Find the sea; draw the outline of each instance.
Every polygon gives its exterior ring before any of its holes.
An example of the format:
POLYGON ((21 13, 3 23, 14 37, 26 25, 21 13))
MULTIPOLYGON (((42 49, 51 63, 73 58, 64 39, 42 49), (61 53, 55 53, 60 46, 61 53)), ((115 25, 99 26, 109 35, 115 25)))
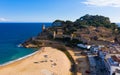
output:
POLYGON ((31 48, 31 50, 29 47, 29 49, 21 47, 19 47, 19 44, 23 43, 26 40, 34 36, 36 36, 40 33, 42 29, 42 26, 43 24, 47 27, 51 26, 52 23, 0 23, 0 65, 3 65, 8 63, 19 59, 22 58, 26 57, 26 56, 31 54, 35 52, 36 50, 31 48))

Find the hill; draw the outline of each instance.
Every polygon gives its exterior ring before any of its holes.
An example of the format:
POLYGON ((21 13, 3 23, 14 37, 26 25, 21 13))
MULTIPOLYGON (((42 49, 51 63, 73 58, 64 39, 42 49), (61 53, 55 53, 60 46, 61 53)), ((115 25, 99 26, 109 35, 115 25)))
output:
POLYGON ((106 45, 110 43, 120 43, 120 38, 119 40, 120 34, 119 35, 120 31, 120 27, 115 23, 111 23, 109 18, 107 17, 106 17, 99 15, 87 15, 89 14, 86 15, 81 17, 74 22, 70 21, 56 20, 52 23, 52 26, 42 31, 44 32, 40 33, 36 38, 32 39, 31 39, 24 43, 23 46, 28 46, 32 44, 32 46, 36 47, 37 44, 37 48, 39 46, 48 45, 46 46, 51 45, 50 43, 54 41, 65 42, 67 43, 65 44, 70 44, 72 46, 76 45, 78 43, 96 44, 99 44, 106 45), (45 41, 46 39, 47 41, 46 43, 45 41), (53 41, 50 42, 50 40, 51 40, 53 41), (44 43, 43 42, 44 39, 44 43), (48 41, 49 40, 49 43, 48 41))

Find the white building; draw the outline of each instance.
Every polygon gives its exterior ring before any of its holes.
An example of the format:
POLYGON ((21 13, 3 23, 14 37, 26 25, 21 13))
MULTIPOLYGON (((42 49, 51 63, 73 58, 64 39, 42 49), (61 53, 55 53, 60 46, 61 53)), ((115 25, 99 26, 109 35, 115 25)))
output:
POLYGON ((96 75, 96 63, 93 55, 89 54, 88 53, 88 58, 90 66, 91 75, 96 75))
POLYGON ((87 45, 81 44, 77 44, 78 47, 89 49, 91 48, 91 45, 87 45))
POLYGON ((104 59, 106 55, 105 53, 100 50, 98 52, 98 56, 104 60, 104 59))
POLYGON ((110 74, 110 75, 114 75, 115 72, 115 75, 120 75, 120 55, 113 55, 115 56, 111 56, 110 58, 107 58, 107 66, 109 70, 110 74))
POLYGON ((92 46, 90 49, 91 52, 93 53, 97 53, 99 51, 99 47, 97 46, 92 46))
POLYGON ((87 49, 90 49, 91 47, 91 45, 86 45, 87 49))

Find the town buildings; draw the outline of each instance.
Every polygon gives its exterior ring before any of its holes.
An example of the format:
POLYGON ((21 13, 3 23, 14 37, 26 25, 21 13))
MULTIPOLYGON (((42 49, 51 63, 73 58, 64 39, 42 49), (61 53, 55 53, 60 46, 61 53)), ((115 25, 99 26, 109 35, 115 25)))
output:
POLYGON ((116 54, 112 55, 108 55, 110 56, 106 59, 107 61, 107 65, 109 66, 107 66, 109 69, 110 75, 115 75, 113 74, 118 75, 120 75, 120 55, 119 54, 116 54))

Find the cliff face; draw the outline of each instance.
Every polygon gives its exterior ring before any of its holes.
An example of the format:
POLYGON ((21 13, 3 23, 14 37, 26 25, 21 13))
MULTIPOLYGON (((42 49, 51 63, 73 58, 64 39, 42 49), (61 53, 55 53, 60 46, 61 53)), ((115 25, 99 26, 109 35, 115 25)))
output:
POLYGON ((35 38, 34 39, 30 39, 26 41, 23 43, 22 44, 23 47, 30 48, 38 48, 44 46, 44 44, 42 40, 39 40, 35 38))
POLYGON ((51 43, 48 41, 51 39, 51 35, 49 31, 47 29, 43 31, 39 34, 38 35, 27 40, 23 43, 22 44, 23 47, 30 48, 37 48, 45 46, 47 46, 47 43, 51 43))

